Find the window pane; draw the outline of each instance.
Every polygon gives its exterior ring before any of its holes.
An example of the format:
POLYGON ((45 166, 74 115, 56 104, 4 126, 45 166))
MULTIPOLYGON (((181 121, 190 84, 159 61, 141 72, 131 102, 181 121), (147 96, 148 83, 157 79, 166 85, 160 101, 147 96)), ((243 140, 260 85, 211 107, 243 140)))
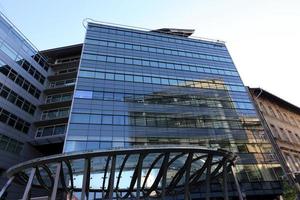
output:
POLYGON ((116 74, 115 76, 115 80, 124 81, 124 75, 120 74, 116 74))
POLYGON ((110 80, 114 80, 114 74, 108 73, 106 73, 106 79, 110 80))
POLYGON ((99 149, 99 144, 100 146, 99 142, 89 142, 88 140, 86 148, 88 150, 95 150, 99 149))
POLYGON ((152 82, 156 84, 160 84, 160 79, 158 78, 152 78, 152 82))
POLYGON ((84 98, 91 99, 93 95, 93 93, 94 92, 90 91, 76 90, 75 93, 75 98, 84 98))
POLYGON ((95 74, 94 72, 86 71, 80 71, 79 76, 80 77, 94 78, 95 74))
POLYGON ((133 81, 133 76, 131 75, 125 75, 125 80, 128 81, 133 81))
POLYGON ((53 131, 54 131, 53 127, 47 127, 45 128, 44 128, 43 132, 43 136, 49 136, 53 135, 53 131))
POLYGON ((89 123, 89 117, 91 117, 87 114, 72 114, 71 117, 71 122, 76 123, 89 123))
POLYGON ((110 115, 103 115, 102 118, 102 123, 105 124, 112 124, 112 116, 110 115))
POLYGON ((112 142, 100 142, 100 148, 103 149, 111 149, 112 147, 112 142))
POLYGON ((60 125, 62 126, 56 126, 54 131, 54 135, 64 134, 65 132, 65 130, 66 126, 64 125, 60 125))
POLYGON ((120 125, 124 125, 124 116, 114 116, 113 119, 113 124, 120 125))
POLYGON ((143 78, 140 76, 134 76, 134 82, 143 82, 143 78))
POLYGON ((95 78, 104 79, 105 75, 104 73, 100 72, 95 72, 95 78))
POLYGON ((101 115, 91 115, 90 118, 90 123, 97 124, 101 124, 101 115))

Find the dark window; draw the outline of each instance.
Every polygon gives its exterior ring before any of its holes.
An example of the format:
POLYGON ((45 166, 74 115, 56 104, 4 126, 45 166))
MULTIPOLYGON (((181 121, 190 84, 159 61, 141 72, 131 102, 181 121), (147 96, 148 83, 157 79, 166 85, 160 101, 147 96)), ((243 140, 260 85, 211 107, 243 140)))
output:
POLYGON ((48 127, 44 128, 43 132, 43 136, 49 136, 53 135, 54 128, 52 127, 48 127))
POLYGON ((0 93, 1 96, 6 99, 9 93, 5 88, 7 87, 4 86, 0 93))

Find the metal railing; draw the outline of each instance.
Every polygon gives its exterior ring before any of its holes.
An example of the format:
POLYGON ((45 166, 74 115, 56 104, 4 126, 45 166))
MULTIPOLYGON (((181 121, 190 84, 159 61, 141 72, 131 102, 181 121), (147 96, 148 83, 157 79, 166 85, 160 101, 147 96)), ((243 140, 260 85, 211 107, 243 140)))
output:
POLYGON ((53 82, 49 82, 48 88, 55 88, 69 86, 75 85, 76 81, 76 79, 70 79, 66 80, 62 80, 53 82))

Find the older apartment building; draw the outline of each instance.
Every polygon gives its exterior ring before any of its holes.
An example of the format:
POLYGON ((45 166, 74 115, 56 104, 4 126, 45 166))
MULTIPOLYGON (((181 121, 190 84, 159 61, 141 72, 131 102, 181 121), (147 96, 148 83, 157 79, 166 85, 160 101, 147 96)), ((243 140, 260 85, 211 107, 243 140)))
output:
POLYGON ((272 135, 275 140, 277 146, 284 158, 288 169, 287 173, 294 175, 300 171, 300 108, 260 88, 250 88, 250 91, 259 108, 271 131, 272 135))

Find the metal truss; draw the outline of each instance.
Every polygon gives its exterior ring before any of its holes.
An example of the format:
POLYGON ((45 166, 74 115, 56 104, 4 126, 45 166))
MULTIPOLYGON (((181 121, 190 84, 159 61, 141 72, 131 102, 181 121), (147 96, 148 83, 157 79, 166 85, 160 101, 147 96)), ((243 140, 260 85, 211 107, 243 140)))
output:
POLYGON ((63 194, 65 199, 74 199, 75 195, 80 200, 89 199, 90 192, 98 192, 103 200, 112 199, 166 199, 179 194, 183 200, 190 200, 192 191, 198 192, 200 188, 206 187, 205 198, 210 199, 211 194, 210 188, 211 181, 222 180, 224 199, 228 200, 228 172, 232 172, 235 180, 237 192, 240 196, 240 189, 234 173, 232 170, 236 157, 233 153, 222 150, 212 150, 189 147, 152 147, 148 148, 122 149, 104 151, 94 151, 55 155, 36 159, 19 164, 7 170, 6 174, 9 179, 0 192, 0 199, 13 181, 26 187, 25 188, 22 199, 27 200, 30 196, 32 188, 37 188, 47 193, 49 198, 52 200, 58 199, 63 194))

